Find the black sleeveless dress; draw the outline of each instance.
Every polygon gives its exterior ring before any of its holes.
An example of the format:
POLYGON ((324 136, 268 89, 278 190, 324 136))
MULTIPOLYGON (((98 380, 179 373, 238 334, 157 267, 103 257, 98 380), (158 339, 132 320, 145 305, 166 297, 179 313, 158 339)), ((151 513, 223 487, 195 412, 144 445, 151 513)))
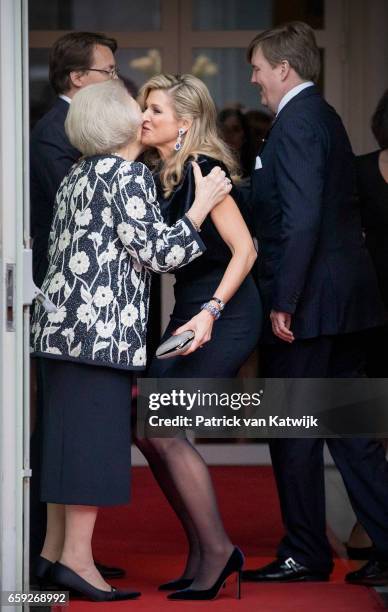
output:
MULTIPOLYGON (((240 368, 255 348, 259 340, 262 324, 262 306, 260 296, 253 278, 250 273, 235 294, 227 304, 219 319, 214 323, 211 340, 192 354, 163 360, 152 359, 147 377, 192 378, 226 378, 236 376, 240 368)), ((231 257, 231 252, 219 234, 209 215, 202 226, 201 237, 207 248, 206 253, 175 273, 176 282, 174 286, 175 304, 168 326, 163 335, 161 342, 171 336, 172 332, 199 313, 201 305, 213 296, 223 276, 231 257)), ((186 164, 183 180, 168 199, 163 198, 163 191, 157 176, 155 180, 158 191, 158 200, 165 222, 169 224, 173 223, 184 215, 192 205, 195 195, 195 182, 191 163, 186 164)), ((207 175, 214 166, 223 164, 212 158, 202 155, 197 159, 203 175, 207 175)), ((233 187, 231 194, 238 205, 238 191, 233 187)))

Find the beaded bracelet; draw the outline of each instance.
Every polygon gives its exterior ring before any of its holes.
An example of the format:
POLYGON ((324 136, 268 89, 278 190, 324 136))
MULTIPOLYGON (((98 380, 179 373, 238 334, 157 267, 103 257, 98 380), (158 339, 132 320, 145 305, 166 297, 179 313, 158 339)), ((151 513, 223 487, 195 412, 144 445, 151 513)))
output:
POLYGON ((215 296, 213 296, 210 301, 213 301, 217 303, 220 311, 223 311, 225 307, 225 303, 219 298, 218 298, 215 296))
POLYGON ((207 310, 213 317, 216 321, 221 315, 221 311, 217 307, 213 305, 209 302, 205 302, 201 307, 201 310, 207 310))

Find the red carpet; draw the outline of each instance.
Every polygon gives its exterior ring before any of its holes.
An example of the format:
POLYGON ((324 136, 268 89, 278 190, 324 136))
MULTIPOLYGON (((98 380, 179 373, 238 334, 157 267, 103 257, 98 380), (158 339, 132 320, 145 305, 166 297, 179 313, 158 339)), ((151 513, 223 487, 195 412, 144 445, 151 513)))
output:
MULTIPOLYGON (((337 559, 335 571, 330 582, 301 585, 259 585, 242 583, 242 600, 235 600, 235 580, 231 579, 217 600, 210 602, 171 602, 155 588, 159 583, 178 576, 182 568, 186 545, 182 530, 147 468, 133 468, 132 502, 130 506, 101 510, 96 529, 94 547, 96 557, 104 562, 120 565, 126 569, 128 578, 116 581, 114 586, 131 586, 143 592, 140 600, 107 604, 85 602, 81 600, 73 600, 70 604, 70 612, 84 612, 102 610, 174 611, 209 610, 251 612, 376 612, 384 609, 374 590, 344 584, 343 579, 346 572, 359 566, 337 559)), ((271 467, 217 467, 211 469, 225 523, 232 540, 241 547, 247 558, 246 567, 256 567, 270 561, 274 554, 276 545, 282 534, 277 497, 271 467)))

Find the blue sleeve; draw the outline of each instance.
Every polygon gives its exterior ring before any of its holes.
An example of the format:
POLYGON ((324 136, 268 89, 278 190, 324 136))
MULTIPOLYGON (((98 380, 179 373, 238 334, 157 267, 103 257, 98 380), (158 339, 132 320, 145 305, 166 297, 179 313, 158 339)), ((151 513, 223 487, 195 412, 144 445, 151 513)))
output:
MULTIPOLYGON (((70 144, 63 130, 54 125, 47 129, 37 137, 32 139, 30 152, 31 160, 31 177, 40 192, 40 201, 43 196, 53 207, 55 199, 56 193, 63 179, 69 171, 72 165, 77 161, 81 154, 70 144)), ((39 207, 39 201, 31 203, 35 206, 39 207)), ((36 213, 41 214, 42 210, 34 211, 33 209, 32 214, 36 213)))
POLYGON ((272 306, 275 310, 294 314, 305 283, 307 273, 316 247, 320 229, 322 214, 327 149, 325 133, 321 130, 319 125, 312 125, 302 117, 287 123, 277 146, 275 165, 275 176, 279 190, 282 215, 281 232, 282 256, 275 279, 273 302, 272 306))

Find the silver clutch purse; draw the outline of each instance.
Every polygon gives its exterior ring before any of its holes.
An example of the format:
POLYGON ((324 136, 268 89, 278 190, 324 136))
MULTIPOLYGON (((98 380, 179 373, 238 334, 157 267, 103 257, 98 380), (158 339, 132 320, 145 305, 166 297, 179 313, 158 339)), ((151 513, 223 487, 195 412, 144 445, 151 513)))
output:
POLYGON ((156 357, 159 359, 165 359, 179 355, 187 350, 191 345, 195 336, 195 332, 188 330, 175 336, 172 336, 158 347, 156 351, 156 357))

